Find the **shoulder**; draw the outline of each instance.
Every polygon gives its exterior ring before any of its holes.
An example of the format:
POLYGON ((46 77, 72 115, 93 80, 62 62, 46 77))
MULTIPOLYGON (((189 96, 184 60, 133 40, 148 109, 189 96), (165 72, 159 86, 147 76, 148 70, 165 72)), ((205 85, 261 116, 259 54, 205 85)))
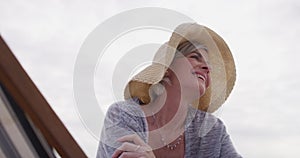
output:
POLYGON ((143 117, 143 113, 141 109, 137 103, 132 100, 124 100, 126 101, 121 101, 113 103, 108 109, 106 114, 107 116, 114 115, 123 116, 130 117, 128 116, 135 117, 143 117))
POLYGON ((189 112, 191 118, 189 119, 191 120, 187 130, 188 134, 188 138, 190 146, 190 153, 195 155, 200 154, 204 154, 203 157, 214 157, 241 157, 235 150, 232 143, 229 135, 226 130, 224 123, 220 119, 213 115, 209 113, 195 109, 190 109, 189 112), (198 147, 194 145, 198 143, 198 147), (197 148, 200 146, 202 148, 197 148))
POLYGON ((112 104, 109 108, 106 113, 104 124, 106 128, 109 127, 116 126, 116 125, 123 128, 132 129, 133 131, 140 132, 145 130, 145 121, 144 114, 138 104, 132 100, 126 100, 124 101, 116 102, 112 104))

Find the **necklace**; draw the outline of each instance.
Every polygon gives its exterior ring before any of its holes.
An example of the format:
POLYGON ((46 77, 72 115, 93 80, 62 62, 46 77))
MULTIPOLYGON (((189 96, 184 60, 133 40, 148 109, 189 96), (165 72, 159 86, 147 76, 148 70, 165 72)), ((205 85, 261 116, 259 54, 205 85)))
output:
POLYGON ((171 150, 173 150, 178 146, 180 145, 181 141, 183 138, 183 134, 179 134, 181 135, 178 137, 176 142, 172 144, 167 143, 165 140, 165 138, 162 134, 160 130, 160 128, 156 120, 156 118, 153 112, 152 111, 152 116, 157 129, 161 139, 161 141, 164 145, 165 147, 171 150))

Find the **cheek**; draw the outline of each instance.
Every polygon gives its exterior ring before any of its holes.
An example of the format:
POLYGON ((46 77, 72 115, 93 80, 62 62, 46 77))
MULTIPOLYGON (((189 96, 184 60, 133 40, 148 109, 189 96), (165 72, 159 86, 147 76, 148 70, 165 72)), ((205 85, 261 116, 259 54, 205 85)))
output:
POLYGON ((177 68, 176 73, 177 77, 181 79, 181 80, 185 80, 190 78, 192 76, 191 73, 191 72, 190 68, 185 65, 180 66, 182 67, 178 67, 178 70, 177 68))
POLYGON ((171 83, 182 85, 182 86, 188 84, 186 83, 191 83, 191 81, 193 78, 193 77, 190 72, 186 67, 180 66, 182 67, 173 67, 172 72, 169 77, 173 82, 171 83))
POLYGON ((181 76, 185 75, 190 72, 190 68, 191 68, 190 64, 187 64, 187 62, 183 60, 183 61, 179 59, 178 59, 174 61, 170 67, 170 69, 174 72, 176 76, 181 76))

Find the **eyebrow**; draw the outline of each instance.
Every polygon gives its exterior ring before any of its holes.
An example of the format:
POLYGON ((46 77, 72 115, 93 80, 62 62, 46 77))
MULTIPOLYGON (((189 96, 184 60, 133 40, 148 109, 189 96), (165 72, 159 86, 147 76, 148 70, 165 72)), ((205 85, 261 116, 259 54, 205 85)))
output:
POLYGON ((198 57, 203 58, 203 56, 199 51, 195 50, 196 51, 193 51, 189 54, 191 55, 192 54, 196 54, 198 57))
POLYGON ((181 56, 185 56, 185 57, 190 55, 194 53, 197 54, 198 57, 203 58, 203 56, 200 51, 203 50, 207 53, 208 53, 207 49, 206 49, 200 48, 202 49, 195 49, 191 51, 190 52, 185 54, 186 53, 176 53, 177 58, 178 57, 181 56))

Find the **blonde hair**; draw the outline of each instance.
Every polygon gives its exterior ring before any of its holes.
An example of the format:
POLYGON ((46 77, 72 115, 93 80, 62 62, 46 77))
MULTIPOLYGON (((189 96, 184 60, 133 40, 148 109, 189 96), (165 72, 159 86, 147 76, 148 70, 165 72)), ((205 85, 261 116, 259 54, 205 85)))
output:
POLYGON ((186 56, 193 52, 197 51, 201 49, 206 50, 204 51, 208 52, 208 50, 206 46, 197 42, 191 41, 187 41, 182 43, 177 47, 177 53, 176 51, 175 57, 184 56, 186 56))

